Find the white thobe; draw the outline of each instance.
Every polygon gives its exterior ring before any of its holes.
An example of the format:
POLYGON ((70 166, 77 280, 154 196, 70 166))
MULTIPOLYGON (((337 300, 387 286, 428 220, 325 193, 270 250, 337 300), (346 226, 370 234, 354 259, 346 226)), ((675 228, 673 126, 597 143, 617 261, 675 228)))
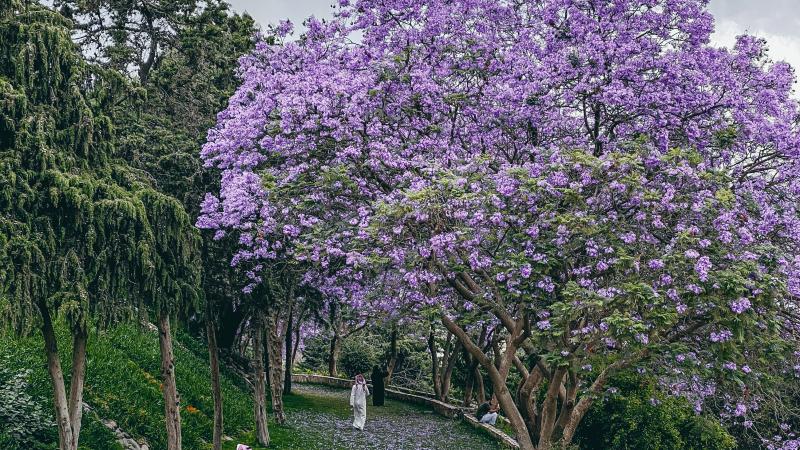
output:
POLYGON ((353 408, 354 414, 353 427, 363 430, 366 418, 366 398, 369 394, 369 390, 365 384, 361 385, 357 384, 351 388, 350 404, 353 408))

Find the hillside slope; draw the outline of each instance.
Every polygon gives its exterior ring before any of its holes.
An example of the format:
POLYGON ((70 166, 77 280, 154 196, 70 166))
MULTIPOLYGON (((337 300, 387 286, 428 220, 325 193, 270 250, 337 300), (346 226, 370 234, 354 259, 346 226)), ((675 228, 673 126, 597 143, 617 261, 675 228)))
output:
MULTIPOLYGON (((163 423, 163 401, 160 390, 159 371, 160 363, 157 333, 127 325, 90 335, 85 400, 94 412, 85 415, 81 443, 83 449, 103 450, 119 448, 113 433, 100 422, 100 418, 112 421, 138 441, 147 443, 150 449, 164 448, 166 438, 163 423)), ((0 402, 6 405, 0 407, 0 448, 57 448, 57 437, 52 427, 51 384, 46 370, 41 336, 35 336, 19 339, 0 334, 0 402)), ((208 364, 204 346, 187 335, 178 333, 175 351, 177 380, 181 399, 184 447, 188 449, 203 449, 211 439, 213 411, 208 364)), ((226 435, 244 439, 252 424, 252 406, 246 387, 235 382, 229 374, 223 374, 222 381, 226 435)), ((61 353, 65 372, 69 373, 70 361, 66 351, 61 353)), ((67 333, 60 329, 59 338, 62 349, 67 347, 67 333)))

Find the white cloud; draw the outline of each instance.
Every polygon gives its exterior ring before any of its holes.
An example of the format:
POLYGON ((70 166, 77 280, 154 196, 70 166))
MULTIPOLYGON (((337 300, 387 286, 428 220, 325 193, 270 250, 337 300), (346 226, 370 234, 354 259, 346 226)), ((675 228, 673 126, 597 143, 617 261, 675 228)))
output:
POLYGON ((785 61, 792 65, 796 71, 800 69, 800 37, 795 35, 775 34, 759 29, 750 29, 732 20, 726 19, 716 21, 716 30, 712 38, 712 44, 716 46, 727 47, 733 47, 736 37, 742 34, 750 34, 767 40, 770 55, 773 60, 778 61, 785 61))

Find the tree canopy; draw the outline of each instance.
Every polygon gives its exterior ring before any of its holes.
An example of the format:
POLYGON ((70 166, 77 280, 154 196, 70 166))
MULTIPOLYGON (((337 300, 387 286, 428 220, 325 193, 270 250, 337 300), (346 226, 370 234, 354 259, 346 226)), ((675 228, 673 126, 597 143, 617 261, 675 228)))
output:
MULTIPOLYGON (((385 307, 437 308, 442 322, 489 374, 523 448, 548 448, 556 442, 569 443, 580 420, 615 372, 630 366, 659 372, 662 390, 690 398, 699 410, 708 406, 743 427, 759 400, 756 386, 771 373, 793 372, 797 298, 800 294, 799 133, 797 102, 792 98, 793 70, 785 63, 770 61, 764 40, 742 35, 731 50, 708 45, 714 22, 703 0, 586 0, 504 1, 472 0, 411 2, 362 0, 342 1, 333 22, 307 21, 308 31, 299 41, 264 40, 239 64, 242 83, 202 149, 206 164, 223 170, 220 192, 206 196, 198 226, 236 235, 241 246, 232 263, 247 266, 254 285, 260 283, 264 267, 284 257, 311 263, 304 281, 322 291, 361 302, 387 283, 409 290, 406 296, 378 295, 385 307), (504 334, 502 354, 492 361, 473 341, 474 329, 487 322, 504 334), (504 388, 512 367, 523 373, 523 387, 515 395, 504 388)), ((292 24, 284 23, 277 31, 288 35, 292 24)))

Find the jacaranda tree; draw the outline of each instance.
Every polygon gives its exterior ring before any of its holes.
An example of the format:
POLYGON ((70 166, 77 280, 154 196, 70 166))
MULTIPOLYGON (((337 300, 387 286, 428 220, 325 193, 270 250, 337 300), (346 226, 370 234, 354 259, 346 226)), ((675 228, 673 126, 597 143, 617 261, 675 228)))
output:
POLYGON ((305 281, 323 292, 346 284, 356 303, 369 296, 369 280, 388 272, 401 281, 409 295, 384 297, 387 306, 437 307, 443 325, 485 370, 523 449, 569 445, 580 421, 613 374, 628 367, 658 372, 661 389, 689 399, 741 426, 749 426, 748 413, 759 405, 758 385, 778 371, 795 377, 796 357, 790 351, 797 332, 796 303, 800 290, 800 179, 800 129, 797 102, 792 99, 793 69, 768 59, 765 41, 742 35, 731 50, 709 46, 713 23, 704 0, 359 0, 342 0, 333 22, 308 21, 308 31, 298 42, 262 42, 239 64, 242 83, 202 151, 207 164, 223 170, 221 193, 205 198, 202 225, 238 235, 242 247, 234 262, 258 268, 290 239, 294 258, 313 263, 321 276, 308 275, 305 281), (470 338, 483 323, 499 324, 502 335, 492 359, 470 338), (510 393, 507 382, 512 368, 523 379, 516 392, 510 393))

